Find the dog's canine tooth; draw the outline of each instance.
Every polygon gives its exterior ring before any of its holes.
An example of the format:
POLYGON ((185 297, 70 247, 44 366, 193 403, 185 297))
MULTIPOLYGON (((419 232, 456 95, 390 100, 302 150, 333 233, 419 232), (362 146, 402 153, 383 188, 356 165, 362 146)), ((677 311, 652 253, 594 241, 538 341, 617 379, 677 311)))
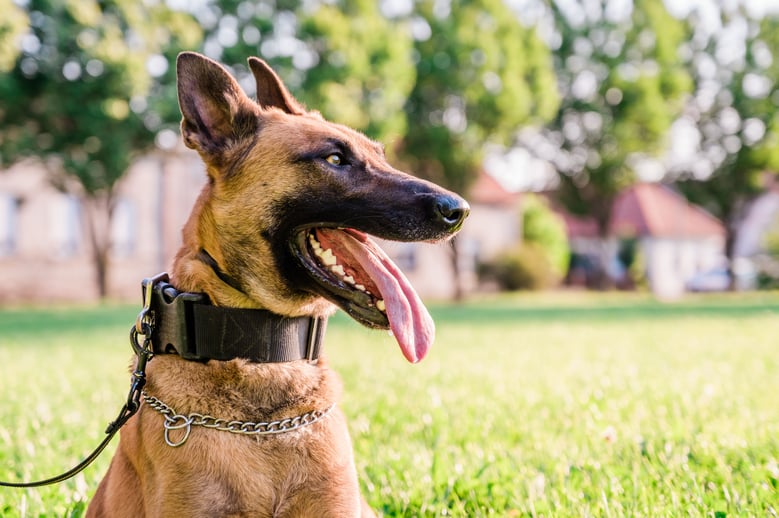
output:
POLYGON ((380 299, 376 301, 376 306, 380 311, 385 312, 386 310, 386 305, 384 300, 382 299, 380 299))

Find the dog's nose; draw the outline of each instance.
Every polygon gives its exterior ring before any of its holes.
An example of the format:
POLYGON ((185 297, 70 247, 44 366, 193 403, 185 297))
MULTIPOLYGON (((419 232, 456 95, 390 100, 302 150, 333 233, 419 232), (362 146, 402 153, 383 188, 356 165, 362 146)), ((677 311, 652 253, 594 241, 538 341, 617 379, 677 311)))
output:
POLYGON ((449 227, 452 232, 459 230, 470 211, 470 206, 466 201, 458 196, 452 195, 440 195, 436 201, 436 215, 440 221, 449 227))

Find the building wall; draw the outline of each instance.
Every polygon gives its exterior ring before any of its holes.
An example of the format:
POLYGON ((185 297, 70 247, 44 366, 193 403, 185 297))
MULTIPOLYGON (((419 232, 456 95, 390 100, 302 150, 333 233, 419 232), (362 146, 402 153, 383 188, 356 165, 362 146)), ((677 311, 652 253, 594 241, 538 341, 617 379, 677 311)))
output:
MULTIPOLYGON (((51 186, 45 170, 35 163, 22 163, 0 174, 0 208, 0 274, 0 303, 35 301, 51 302, 96 300, 98 294, 91 254, 92 250, 89 229, 83 216, 88 208, 75 197, 61 192, 51 186)), ((204 169, 194 152, 165 157, 155 154, 136 163, 118 186, 116 207, 112 225, 109 229, 104 217, 98 225, 110 234, 112 245, 109 257, 108 289, 110 298, 132 300, 140 297, 140 279, 168 269, 181 241, 181 228, 192 205, 205 181, 204 169)))
MULTIPOLYGON (((88 229, 82 216, 86 209, 75 197, 64 194, 52 187, 43 168, 33 163, 24 163, 0 173, 0 303, 74 301, 96 300, 98 295, 92 261, 88 229)), ((170 269, 174 257, 181 244, 181 230, 206 180, 204 168, 196 153, 183 149, 178 152, 152 155, 137 162, 119 184, 113 223, 109 229, 112 245, 110 256, 108 283, 109 298, 133 301, 140 300, 140 284, 142 279, 170 269)), ((516 206, 492 206, 475 204, 458 239, 462 288, 468 292, 477 288, 475 268, 477 261, 491 258, 502 249, 515 243, 520 233, 516 206)), ((396 261, 424 299, 449 299, 455 292, 451 245, 447 243, 380 243, 396 261)))
POLYGON ((724 259, 724 238, 717 236, 706 238, 660 238, 644 237, 641 241, 642 250, 645 256, 647 276, 651 290, 657 295, 664 298, 672 298, 680 296, 686 289, 687 284, 696 274, 710 271, 721 266, 724 259))

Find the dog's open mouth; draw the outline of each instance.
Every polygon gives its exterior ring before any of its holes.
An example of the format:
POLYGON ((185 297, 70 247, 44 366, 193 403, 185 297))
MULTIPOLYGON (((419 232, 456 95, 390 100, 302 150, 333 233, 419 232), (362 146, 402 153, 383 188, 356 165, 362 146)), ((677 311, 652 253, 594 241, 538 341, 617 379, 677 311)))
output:
POLYGON ((419 297, 405 276, 381 248, 365 234, 356 230, 318 227, 311 227, 298 232, 293 244, 293 250, 311 278, 315 281, 323 295, 336 304, 359 322, 370 327, 391 329, 405 357, 412 363, 420 361, 426 354, 434 339, 435 330, 433 320, 419 297))

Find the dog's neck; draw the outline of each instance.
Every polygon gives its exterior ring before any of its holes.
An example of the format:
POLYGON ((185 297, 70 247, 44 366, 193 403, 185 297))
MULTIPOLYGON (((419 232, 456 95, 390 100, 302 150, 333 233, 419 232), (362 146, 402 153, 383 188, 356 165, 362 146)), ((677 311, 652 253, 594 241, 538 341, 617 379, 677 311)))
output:
POLYGON ((221 258, 221 251, 218 247, 218 240, 213 238, 217 233, 214 228, 212 211, 208 203, 212 195, 212 186, 208 183, 203 189, 183 229, 184 242, 173 262, 171 273, 171 284, 181 291, 206 294, 214 305, 229 307, 263 309, 262 305, 253 300, 243 292, 237 280, 222 270, 214 256, 221 258))
POLYGON ((195 257, 210 267, 216 276, 223 282, 235 290, 241 292, 241 287, 238 281, 222 270, 216 261, 207 250, 201 248, 195 257))

